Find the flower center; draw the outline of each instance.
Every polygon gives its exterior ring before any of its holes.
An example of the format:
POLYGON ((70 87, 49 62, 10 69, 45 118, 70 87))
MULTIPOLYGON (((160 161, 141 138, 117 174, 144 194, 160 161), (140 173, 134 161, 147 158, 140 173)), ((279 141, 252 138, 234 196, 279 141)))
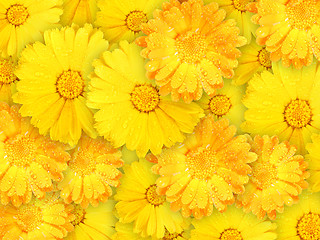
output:
POLYGON ((301 30, 305 30, 311 28, 316 22, 317 24, 317 19, 319 14, 319 10, 317 6, 317 1, 315 0, 291 0, 287 5, 286 13, 290 23, 293 27, 298 29, 301 30))
POLYGON ((135 11, 131 11, 126 17, 125 21, 128 28, 132 31, 136 33, 140 31, 140 26, 142 23, 146 23, 148 20, 146 14, 141 11, 137 11, 137 10, 135 11))
POLYGON ((9 84, 17 80, 17 78, 14 74, 13 72, 14 70, 13 64, 8 60, 0 60, 0 84, 9 84))
POLYGON ((176 47, 180 60, 187 63, 198 63, 202 60, 206 53, 207 45, 206 41, 204 36, 203 36, 198 33, 188 32, 188 33, 178 36, 176 40, 176 47))
POLYGON ((243 239, 240 232, 238 230, 230 228, 231 229, 227 229, 222 232, 219 239, 222 240, 243 240, 243 239))
POLYGON ((35 162, 35 155, 36 147, 34 139, 28 137, 20 134, 13 138, 9 138, 4 144, 5 153, 6 153, 8 161, 13 165, 20 167, 24 167, 29 166, 34 160, 35 162))
POLYGON ((93 173, 94 172, 96 167, 96 162, 93 153, 88 151, 82 150, 80 150, 80 151, 74 154, 72 158, 68 164, 71 170, 72 170, 81 176, 89 175, 93 173))
POLYGON ((304 127, 308 124, 309 124, 312 118, 312 112, 308 102, 304 100, 296 99, 297 100, 293 100, 285 107, 284 114, 284 118, 288 125, 289 125, 294 128, 300 128, 304 127))
POLYGON ((186 164, 189 171, 193 178, 196 178, 201 180, 205 180, 210 179, 213 174, 216 173, 216 165, 217 159, 215 153, 215 152, 210 149, 202 147, 198 147, 196 150, 188 152, 186 156, 186 164))
POLYGON ((67 70, 69 71, 64 71, 58 78, 56 83, 56 87, 57 91, 60 95, 61 96, 68 99, 73 99, 78 97, 83 92, 85 84, 80 72, 71 70, 67 70))
POLYGON ((73 213, 75 217, 75 219, 70 223, 74 225, 72 226, 75 226, 82 222, 85 218, 86 211, 79 205, 74 204, 74 208, 73 213))
POLYGON ((35 206, 21 206, 18 211, 16 218, 16 221, 22 231, 27 232, 33 231, 35 229, 39 227, 42 223, 42 216, 43 218, 42 212, 40 208, 35 206))
POLYGON ((261 49, 258 53, 258 60, 261 65, 268 69, 271 69, 272 65, 272 63, 270 59, 270 54, 265 48, 265 47, 261 49))
POLYGON ((254 166, 252 178, 252 182, 260 189, 265 189, 269 187, 273 184, 274 184, 277 179, 277 172, 275 166, 274 166, 268 162, 264 162, 262 163, 258 163, 254 166))
POLYGON ((320 239, 320 218, 319 214, 316 214, 311 212, 307 214, 304 214, 298 222, 297 227, 296 226, 298 236, 303 240, 316 240, 320 239))
POLYGON ((6 16, 6 17, 9 23, 10 23, 13 25, 17 26, 21 25, 25 23, 29 16, 29 14, 27 10, 27 8, 22 5, 18 4, 16 4, 11 6, 7 9, 6 16))
POLYGON ((150 185, 146 190, 146 192, 145 194, 148 202, 153 205, 156 206, 162 205, 165 201, 165 196, 163 195, 158 195, 156 192, 156 188, 157 188, 156 184, 152 184, 154 185, 150 185))
POLYGON ((246 7, 249 2, 249 0, 232 0, 234 8, 242 12, 246 12, 246 7))
POLYGON ((131 101, 136 109, 141 112, 146 112, 146 113, 154 110, 158 105, 160 101, 158 90, 150 85, 139 85, 134 88, 134 89, 131 94, 131 101))
POLYGON ((164 236, 162 239, 163 240, 175 240, 179 237, 182 237, 182 233, 169 233, 169 232, 166 228, 164 236))
POLYGON ((209 102, 209 106, 212 113, 217 116, 221 116, 226 115, 229 111, 232 105, 230 99, 225 95, 216 95, 212 97, 209 102))

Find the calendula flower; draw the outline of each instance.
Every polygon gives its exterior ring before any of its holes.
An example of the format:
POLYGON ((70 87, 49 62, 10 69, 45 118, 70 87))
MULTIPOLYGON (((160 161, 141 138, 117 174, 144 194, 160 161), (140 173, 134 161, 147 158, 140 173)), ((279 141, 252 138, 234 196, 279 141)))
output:
POLYGON ((167 230, 171 233, 183 231, 184 221, 180 213, 178 212, 171 212, 169 204, 165 199, 165 196, 159 195, 156 191, 157 187, 155 183, 157 176, 151 172, 151 168, 152 164, 142 159, 138 162, 134 162, 130 165, 123 166, 125 174, 121 180, 121 186, 117 189, 117 193, 113 198, 118 201, 116 207, 120 222, 125 223, 129 223, 133 222, 133 231, 144 237, 150 236, 160 238, 164 238, 166 230, 167 230))
POLYGON ((320 97, 319 93, 320 79, 320 72, 315 63, 310 66, 299 70, 292 68, 285 68, 279 63, 273 63, 272 68, 273 74, 267 71, 262 72, 261 75, 255 75, 249 82, 246 95, 243 100, 244 105, 249 109, 245 113, 245 121, 241 126, 243 131, 255 134, 278 135, 281 142, 282 141, 288 140, 290 144, 295 145, 299 154, 305 154, 305 143, 311 142, 311 133, 315 132, 319 132, 320 124, 320 97))
POLYGON ((133 0, 129 1, 115 0, 98 0, 98 6, 100 9, 97 14, 97 19, 95 24, 101 28, 105 35, 106 39, 112 43, 118 42, 121 40, 126 40, 131 42, 138 36, 143 35, 140 28, 142 23, 146 23, 150 19, 152 18, 152 13, 156 8, 160 7, 163 0, 133 0))
POLYGON ((62 25, 70 25, 73 23, 78 24, 76 25, 82 26, 86 23, 88 23, 93 24, 96 18, 96 14, 98 10, 97 4, 97 0, 63 0, 63 13, 61 17, 60 22, 62 25))
POLYGON ((2 56, 10 55, 16 57, 27 44, 36 41, 41 41, 43 38, 42 33, 44 30, 58 26, 57 24, 63 11, 61 8, 62 2, 61 0, 31 0, 27 1, 19 0, 10 0, 6 1, 2 1, 0 7, 1 16, 0 21, 0 34, 1 38, 0 45, 0 51, 2 52, 2 56))
POLYGON ((94 62, 94 72, 90 77, 90 91, 88 95, 88 107, 99 109, 99 111, 95 113, 96 127, 100 135, 111 141, 114 147, 119 147, 125 144, 129 150, 136 150, 138 156, 141 157, 145 156, 149 149, 155 154, 159 154, 161 152, 163 145, 169 147, 178 142, 182 142, 185 138, 184 133, 191 133, 201 117, 203 116, 203 110, 195 103, 187 104, 183 102, 172 102, 169 96, 163 97, 159 95, 158 89, 152 82, 145 77, 144 60, 139 53, 141 48, 132 43, 130 44, 126 41, 121 41, 120 48, 111 52, 107 51, 103 53, 101 59, 94 62))
POLYGON ((222 213, 215 211, 212 215, 201 220, 193 220, 192 224, 196 228, 191 231, 191 236, 190 240, 253 240, 257 239, 262 240, 273 240, 277 239, 277 235, 275 230, 277 227, 275 223, 261 219, 257 219, 255 215, 242 212, 242 209, 238 209, 234 206, 230 206, 226 212, 222 213))
POLYGON ((241 57, 238 59, 239 63, 238 67, 235 70, 235 74, 232 79, 232 83, 236 85, 241 85, 247 83, 256 73, 260 74, 264 70, 272 71, 272 63, 270 59, 270 53, 263 47, 256 44, 254 40, 248 45, 244 46, 240 49, 242 53, 241 57))
POLYGON ((203 90, 210 96, 214 95, 216 89, 223 87, 223 81, 222 77, 230 78, 234 75, 233 70, 238 64, 237 59, 241 53, 237 48, 245 44, 247 40, 243 37, 239 36, 239 30, 234 19, 224 20, 226 14, 225 10, 219 8, 218 4, 214 2, 204 6, 202 0, 191 0, 181 3, 177 0, 170 0, 170 2, 163 2, 163 11, 157 10, 154 13, 154 19, 149 20, 147 24, 142 24, 141 30, 148 36, 143 36, 137 39, 136 43, 146 48, 141 53, 143 57, 151 59, 146 65, 146 67, 149 78, 155 78, 157 84, 160 88, 160 94, 163 95, 170 93, 173 100, 177 101, 181 98, 186 102, 190 102, 201 98, 203 90))
POLYGON ((160 175, 156 182, 159 194, 165 194, 167 201, 171 202, 171 209, 174 211, 181 209, 183 217, 188 217, 192 214, 198 219, 202 217, 211 215, 213 211, 213 205, 221 212, 225 211, 228 204, 234 203, 234 197, 233 193, 240 194, 244 192, 244 185, 249 179, 248 175, 251 171, 251 167, 246 163, 256 160, 256 153, 249 152, 250 147, 245 136, 241 135, 234 137, 237 129, 233 126, 229 126, 228 120, 224 118, 216 122, 212 115, 207 115, 196 128, 194 134, 188 136, 186 140, 181 144, 177 144, 169 149, 164 149, 158 157, 158 162, 153 168, 154 172, 160 175))
POLYGON ((255 23, 260 25, 256 32, 257 38, 257 43, 261 45, 266 45, 266 50, 271 52, 270 57, 272 61, 277 61, 281 59, 284 66, 288 66, 292 64, 295 68, 299 68, 310 65, 313 60, 313 55, 320 61, 320 45, 319 41, 320 35, 320 25, 319 21, 320 7, 317 0, 292 0, 288 1, 276 0, 261 0, 256 3, 256 14, 253 19, 255 23))
POLYGON ((98 57, 102 51, 108 49, 108 42, 103 39, 103 33, 86 23, 82 29, 75 25, 61 29, 49 30, 44 33, 45 44, 38 42, 28 46, 21 54, 20 63, 16 71, 16 75, 20 80, 17 84, 17 92, 13 97, 14 101, 21 104, 20 112, 22 116, 31 116, 31 123, 39 128, 39 132, 44 135, 50 134, 51 139, 56 140, 73 145, 77 143, 81 136, 82 130, 88 135, 93 138, 97 135, 93 126, 93 113, 85 104, 86 100, 88 79, 87 75, 91 72, 92 68, 91 64, 94 58, 98 57))
POLYGON ((70 232, 64 240, 90 240, 94 239, 105 240, 110 240, 112 235, 115 233, 114 226, 117 220, 113 214, 115 203, 113 200, 109 200, 105 203, 101 203, 98 207, 94 207, 90 206, 84 209, 79 205, 72 204, 74 208, 72 212, 75 216, 75 219, 71 223, 74 227, 74 231, 70 232))
POLYGON ((115 149, 106 141, 102 139, 92 139, 87 136, 82 136, 78 144, 71 152, 71 159, 68 163, 68 170, 64 173, 65 177, 58 185, 58 189, 61 189, 61 196, 67 204, 73 201, 85 208, 91 203, 91 205, 96 206, 101 202, 106 202, 112 194, 112 190, 110 186, 118 187, 120 183, 119 179, 122 174, 117 168, 122 167, 123 163, 121 157, 121 153, 119 150, 115 149))
POLYGON ((70 159, 70 155, 65 151, 66 147, 59 143, 51 141, 48 137, 44 137, 39 134, 37 129, 32 126, 27 118, 21 118, 18 112, 19 108, 15 105, 10 108, 6 103, 2 102, 0 104, 0 193, 1 203, 5 205, 11 202, 15 206, 19 206, 23 203, 28 203, 32 198, 32 193, 38 198, 43 198, 46 192, 53 190, 53 181, 60 181, 64 178, 62 172, 67 166, 66 162, 70 159))
POLYGON ((0 57, 0 101, 8 102, 11 106, 12 102, 12 94, 16 92, 16 84, 17 78, 14 73, 15 65, 16 65, 14 61, 10 58, 5 59, 0 57))
POLYGON ((246 212, 251 211, 262 220, 267 212, 269 219, 276 219, 276 211, 283 213, 284 205, 291 205, 298 202, 302 189, 305 189, 309 186, 305 180, 310 174, 306 171, 307 164, 304 160, 303 156, 299 155, 295 155, 296 150, 295 146, 291 146, 286 142, 279 143, 279 140, 277 136, 270 137, 266 135, 262 137, 256 135, 253 141, 248 135, 252 148, 251 148, 258 156, 257 161, 250 163, 252 170, 251 177, 249 182, 245 187, 245 193, 237 196, 237 202, 238 206, 243 207, 246 212))
POLYGON ((57 194, 51 192, 44 200, 34 199, 28 204, 21 205, 19 208, 13 207, 12 205, 0 206, 0 238, 4 240, 6 239, 10 240, 25 239, 50 240, 61 240, 70 232, 74 229, 71 223, 75 217, 72 211, 73 207, 71 205, 67 205, 60 201, 57 194))
POLYGON ((224 83, 224 87, 222 89, 218 89, 215 95, 211 97, 205 94, 201 98, 198 103, 203 108, 206 115, 212 114, 216 120, 223 118, 228 118, 231 124, 236 126, 239 133, 240 126, 244 119, 244 113, 246 109, 241 100, 245 93, 245 88, 241 86, 236 86, 231 84, 231 80, 226 79, 224 83))
POLYGON ((320 135, 318 134, 314 134, 311 136, 312 142, 313 143, 309 143, 305 146, 309 154, 306 157, 308 164, 308 168, 310 173, 310 177, 308 180, 309 184, 310 184, 308 189, 314 192, 316 192, 320 191, 320 180, 319 176, 320 172, 320 156, 319 152, 320 146, 320 135))

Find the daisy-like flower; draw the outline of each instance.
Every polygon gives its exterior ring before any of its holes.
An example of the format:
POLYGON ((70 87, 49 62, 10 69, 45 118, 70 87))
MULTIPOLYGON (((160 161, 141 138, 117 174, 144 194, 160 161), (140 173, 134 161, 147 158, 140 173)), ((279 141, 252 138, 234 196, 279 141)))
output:
POLYGON ((277 228, 276 224, 269 221, 257 219, 255 215, 242 212, 242 209, 238 209, 234 206, 230 206, 226 212, 222 213, 215 211, 212 215, 201 220, 201 221, 195 219, 192 223, 195 228, 194 230, 191 230, 191 236, 190 240, 256 240, 256 239, 263 240, 273 240, 277 239, 277 235, 275 229, 277 228))
POLYGON ((295 147, 290 145, 286 142, 279 143, 279 140, 277 136, 270 137, 266 135, 262 137, 256 134, 254 141, 248 136, 252 147, 251 151, 255 152, 258 156, 257 161, 251 163, 252 171, 251 177, 249 182, 245 187, 245 193, 237 196, 237 205, 244 208, 247 212, 251 211, 262 220, 267 212, 269 219, 276 219, 276 211, 283 213, 284 205, 291 205, 298 202, 302 189, 305 189, 309 186, 305 180, 310 174, 306 171, 307 165, 302 155, 294 155, 296 151, 295 147))
POLYGON ((104 136, 107 140, 111 141, 114 147, 119 147, 125 144, 129 150, 136 150, 138 156, 141 157, 145 156, 149 149, 155 154, 159 154, 161 152, 163 145, 169 147, 178 142, 182 142, 185 138, 184 133, 191 133, 201 117, 203 116, 203 111, 197 103, 187 104, 183 102, 172 102, 169 96, 163 97, 159 95, 158 88, 149 80, 145 77, 144 60, 139 53, 141 48, 132 43, 130 44, 126 41, 121 41, 120 48, 111 52, 107 51, 103 53, 101 59, 94 62, 94 73, 90 76, 91 80, 87 106, 100 110, 95 115, 96 127, 100 135, 104 136))
POLYGON ((143 57, 151 59, 146 65, 147 72, 149 78, 155 78, 157 86, 160 86, 160 94, 165 95, 171 92, 172 99, 176 101, 181 98, 186 102, 190 102, 201 98, 203 90, 210 96, 214 95, 216 89, 223 87, 223 81, 222 77, 231 78, 234 74, 233 70, 238 64, 237 59, 241 53, 236 47, 240 47, 246 43, 246 38, 239 36, 239 30, 234 19, 224 20, 226 14, 225 10, 219 8, 218 4, 214 2, 204 6, 202 0, 191 0, 181 3, 177 0, 163 3, 163 11, 157 10, 154 13, 154 19, 149 20, 147 24, 142 24, 142 31, 148 36, 143 36, 137 39, 136 43, 146 48, 141 53, 143 57))
POLYGON ((305 143, 311 142, 311 133, 315 132, 319 132, 320 126, 320 72, 315 63, 310 66, 299 70, 292 68, 284 68, 281 63, 273 63, 272 68, 273 74, 267 71, 262 72, 261 75, 255 75, 249 82, 246 95, 243 100, 244 105, 249 109, 245 113, 245 121, 241 126, 243 131, 255 134, 268 135, 270 136, 275 135, 279 136, 280 141, 284 141, 288 140, 291 144, 296 145, 298 154, 305 154, 305 143))
POLYGON ((230 126, 227 119, 222 119, 217 122, 211 114, 201 121, 195 130, 194 134, 188 136, 184 143, 176 145, 169 149, 164 149, 162 153, 158 156, 158 163, 153 167, 153 171, 161 176, 156 181, 158 194, 165 194, 167 201, 171 202, 171 209, 175 211, 181 209, 183 217, 188 217, 192 214, 198 219, 202 217, 211 215, 213 210, 213 205, 221 212, 226 210, 227 205, 234 203, 234 197, 233 193, 240 194, 244 192, 244 185, 249 179, 248 175, 251 171, 251 167, 247 164, 256 160, 256 153, 249 152, 250 147, 245 136, 241 135, 234 137, 236 130, 235 126, 230 126))
POLYGON ((63 13, 61 16, 60 23, 63 25, 70 25, 73 23, 80 25, 78 26, 82 26, 86 23, 90 23, 93 24, 96 18, 96 14, 98 10, 97 4, 97 0, 63 0, 63 13))
POLYGON ((15 62, 10 58, 5 59, 0 57, 0 101, 8 102, 11 106, 12 102, 12 94, 16 93, 16 88, 15 83, 16 85, 17 78, 14 73, 15 66, 15 62))
POLYGON ((256 73, 260 74, 264 70, 272 71, 272 63, 270 59, 270 53, 263 47, 256 44, 254 40, 248 45, 244 46, 240 49, 242 53, 241 57, 238 59, 239 63, 238 67, 235 70, 235 74, 232 79, 232 83, 236 85, 241 85, 247 83, 254 75, 256 73))
POLYGON ((305 146, 309 154, 305 156, 308 163, 308 169, 310 173, 310 177, 308 179, 309 184, 309 188, 308 189, 314 192, 316 192, 320 191, 320 150, 319 152, 320 146, 320 135, 318 134, 314 134, 311 136, 312 142, 313 143, 309 143, 305 146))
POLYGON ((57 24, 63 11, 61 8, 62 0, 31 0, 27 1, 21 0, 7 0, 5 1, 1 1, 0 6, 0 11, 1 15, 0 20, 0 34, 1 38, 0 45, 0 50, 3 56, 11 55, 16 57, 27 44, 36 41, 41 41, 43 38, 42 33, 44 30, 58 26, 57 24))
POLYGON ((11 202, 15 206, 19 206, 23 203, 29 203, 32 197, 32 193, 38 198, 43 198, 46 192, 53 190, 53 185, 52 181, 60 181, 64 178, 62 172, 67 166, 66 162, 70 159, 70 155, 65 150, 65 146, 59 143, 51 141, 49 138, 39 135, 37 129, 32 126, 27 118, 21 118, 18 112, 19 108, 15 105, 10 108, 7 104, 2 102, 0 105, 0 193, 1 203, 5 205, 11 202))
POLYGON ((103 39, 103 33, 86 23, 82 29, 75 25, 61 29, 49 30, 44 33, 45 44, 37 42, 32 45, 27 47, 21 54, 20 63, 15 73, 20 80, 17 84, 17 92, 13 97, 14 101, 21 104, 20 112, 22 116, 32 116, 31 123, 39 128, 39 133, 45 135, 50 134, 51 139, 56 140, 73 145, 77 143, 81 136, 82 130, 88 135, 93 138, 97 135, 93 126, 93 112, 86 106, 87 84, 88 79, 87 76, 92 70, 91 64, 94 58, 98 57, 102 51, 108 49, 108 42, 103 39))
POLYGON ((125 174, 121 180, 121 186, 117 189, 117 193, 114 197, 118 202, 116 206, 120 222, 125 223, 129 223, 133 222, 133 231, 139 234, 143 237, 152 236, 152 237, 163 238, 167 229, 171 233, 182 232, 185 223, 183 218, 179 212, 171 212, 169 204, 165 199, 165 196, 158 195, 156 191, 157 187, 155 183, 157 176, 151 172, 151 168, 152 164, 143 159, 138 162, 134 162, 130 165, 125 165, 124 170, 125 174))
POLYGON ((311 64, 313 60, 313 55, 320 61, 320 45, 319 41, 320 35, 320 6, 317 0, 291 0, 287 1, 277 0, 261 0, 256 3, 256 14, 253 19, 255 23, 260 25, 256 32, 257 38, 257 43, 261 45, 266 45, 266 50, 271 52, 270 57, 272 61, 277 61, 281 59, 284 66, 288 66, 292 64, 296 68, 300 68, 311 64))
POLYGON ((228 118, 231 124, 236 126, 238 130, 240 130, 240 126, 243 121, 244 117, 244 113, 246 109, 241 100, 245 93, 245 88, 242 86, 235 86, 231 84, 231 80, 226 79, 224 83, 224 87, 222 89, 218 89, 216 93, 213 97, 209 97, 208 95, 204 94, 198 103, 203 108, 206 115, 212 114, 216 120, 223 118, 228 118))
POLYGON ((28 204, 23 205, 18 208, 11 206, 13 205, 0 206, 0 238, 4 240, 32 239, 43 240, 61 240, 70 232, 74 229, 71 223, 75 217, 72 211, 72 205, 67 205, 60 201, 57 194, 49 193, 44 200, 34 199, 28 204))
POLYGON ((64 172, 65 178, 58 185, 58 187, 61 191, 61 196, 67 204, 73 201, 85 208, 86 208, 90 202, 93 206, 97 206, 101 202, 106 202, 112 194, 112 190, 110 186, 118 187, 120 183, 119 179, 122 174, 117 168, 122 167, 123 163, 121 159, 121 153, 119 150, 115 149, 106 141, 102 139, 92 139, 87 136, 82 136, 78 144, 71 152, 71 159, 68 163, 68 168, 66 172, 64 172))
POLYGON ((74 227, 74 231, 70 232, 64 240, 93 240, 91 239, 100 240, 110 240, 112 235, 115 233, 114 227, 117 220, 113 214, 115 203, 113 200, 109 200, 105 203, 101 203, 98 207, 94 207, 90 206, 85 209, 78 205, 72 204, 74 208, 72 212, 75 216, 75 219, 71 223, 74 227))

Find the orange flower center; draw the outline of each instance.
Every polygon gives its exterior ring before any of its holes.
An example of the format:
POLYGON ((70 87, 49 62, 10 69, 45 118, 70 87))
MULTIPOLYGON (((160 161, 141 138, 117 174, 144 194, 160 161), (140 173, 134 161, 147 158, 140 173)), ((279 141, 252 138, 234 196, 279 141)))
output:
POLYGON ((217 159, 215 153, 215 152, 208 148, 200 147, 199 146, 196 150, 188 152, 186 156, 186 164, 188 169, 193 178, 196 178, 201 180, 205 180, 210 179, 213 174, 216 173, 216 165, 217 159))
POLYGON ((24 24, 27 20, 29 16, 29 11, 28 13, 27 8, 22 5, 18 4, 16 4, 11 6, 7 9, 6 16, 7 19, 10 24, 17 26, 24 24))
POLYGON ((276 182, 277 178, 277 172, 275 166, 274 166, 268 162, 265 162, 261 163, 257 163, 254 168, 253 171, 252 182, 260 189, 265 189, 269 187, 276 182))
POLYGON ((14 75, 13 70, 14 72, 13 64, 8 60, 0 60, 0 84, 9 84, 17 80, 17 77, 14 75))
POLYGON ((231 229, 227 229, 222 232, 219 239, 222 240, 243 240, 243 239, 240 232, 238 230, 230 228, 231 229))
POLYGON ((188 33, 178 36, 176 40, 176 47, 179 57, 182 62, 191 63, 198 63, 204 58, 206 54, 207 44, 204 36, 203 36, 198 33, 188 32, 188 33))
POLYGON ((249 2, 249 0, 232 0, 232 1, 234 8, 242 12, 246 12, 246 7, 249 2))
POLYGON ((72 99, 76 98, 81 94, 82 94, 84 89, 85 83, 82 77, 80 72, 71 70, 67 70, 69 71, 64 71, 58 78, 56 83, 56 87, 57 91, 60 95, 60 96, 68 99, 72 99))
POLYGON ((151 204, 155 206, 157 206, 162 205, 165 201, 165 196, 163 195, 158 195, 156 192, 156 188, 157 188, 156 184, 152 184, 154 185, 151 185, 146 189, 146 193, 145 193, 147 201, 151 204))
POLYGON ((298 236, 303 240, 316 240, 320 239, 320 218, 319 214, 313 213, 311 212, 307 214, 304 214, 298 222, 296 227, 298 236))
POLYGON ((296 99, 297 100, 293 100, 285 107, 284 114, 284 119, 287 123, 289 125, 294 128, 300 128, 304 127, 311 122, 312 116, 312 112, 310 106, 308 102, 304 100, 296 99))
POLYGON ((210 99, 209 104, 210 109, 213 114, 220 117, 226 115, 229 111, 232 105, 230 99, 225 95, 216 95, 210 99))
POLYGON ((293 27, 302 30, 310 29, 317 21, 319 13, 319 6, 317 6, 317 1, 313 0, 291 0, 287 5, 286 13, 290 23, 293 27))
POLYGON ((137 11, 132 11, 127 15, 125 20, 127 28, 136 33, 140 31, 140 27, 142 23, 146 23, 148 20, 146 14, 141 11, 139 11, 135 10, 137 11))
POLYGON ((43 215, 41 210, 39 207, 33 206, 21 206, 18 211, 16 218, 16 221, 21 230, 28 233, 28 232, 32 231, 37 228, 41 225, 43 221, 42 220, 43 215))
POLYGON ((270 59, 270 54, 265 48, 265 47, 261 49, 258 53, 258 60, 261 65, 268 69, 271 69, 272 65, 272 63, 270 59))
POLYGON ((93 173, 95 173, 94 172, 96 168, 96 162, 93 154, 91 151, 81 150, 76 153, 73 156, 68 165, 69 165, 70 169, 75 172, 81 176, 89 175, 93 173))
POLYGON ((75 219, 70 223, 74 225, 72 226, 75 226, 82 222, 85 218, 86 211, 79 205, 75 205, 74 203, 74 208, 73 213, 75 217, 75 219))
POLYGON ((134 88, 134 89, 131 94, 131 101, 134 106, 138 111, 142 112, 146 112, 146 113, 154 110, 158 105, 160 101, 160 97, 157 89, 153 87, 150 85, 139 85, 134 88))

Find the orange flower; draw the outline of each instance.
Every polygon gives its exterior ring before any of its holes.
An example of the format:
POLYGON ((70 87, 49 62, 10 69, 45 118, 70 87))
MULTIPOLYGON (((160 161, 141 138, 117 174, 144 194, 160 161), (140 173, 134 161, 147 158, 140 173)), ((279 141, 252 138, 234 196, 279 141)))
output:
POLYGON ((237 23, 232 19, 224 21, 226 11, 219 9, 218 3, 212 3, 204 6, 202 0, 191 0, 181 3, 177 0, 163 3, 163 11, 157 9, 154 13, 154 19, 149 20, 147 24, 141 24, 141 29, 147 36, 140 37, 135 42, 146 49, 142 50, 142 56, 151 60, 146 64, 147 73, 149 78, 155 78, 157 86, 160 86, 160 94, 165 95, 171 92, 172 99, 176 101, 182 98, 186 102, 190 102, 201 98, 203 90, 210 96, 214 95, 215 89, 223 87, 223 82, 222 77, 231 78, 234 74, 233 69, 238 63, 236 59, 240 56, 240 51, 235 47, 240 47, 246 43, 246 39, 239 36, 240 29, 234 25, 237 23))

